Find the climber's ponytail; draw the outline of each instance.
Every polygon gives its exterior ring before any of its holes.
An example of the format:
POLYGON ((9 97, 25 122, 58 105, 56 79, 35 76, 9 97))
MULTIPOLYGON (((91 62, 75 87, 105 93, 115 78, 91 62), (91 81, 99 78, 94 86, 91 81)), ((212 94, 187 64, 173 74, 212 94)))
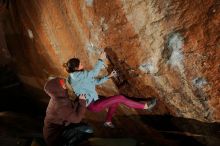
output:
POLYGON ((78 67, 79 67, 80 61, 78 58, 70 58, 72 59, 68 60, 68 62, 63 64, 63 66, 66 70, 69 74, 70 73, 75 72, 78 67))

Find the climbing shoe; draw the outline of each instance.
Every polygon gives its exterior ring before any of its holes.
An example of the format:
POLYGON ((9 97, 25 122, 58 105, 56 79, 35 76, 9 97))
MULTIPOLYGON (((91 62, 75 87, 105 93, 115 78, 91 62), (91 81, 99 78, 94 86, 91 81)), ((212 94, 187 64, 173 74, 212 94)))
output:
POLYGON ((145 109, 151 112, 153 107, 156 105, 157 101, 157 99, 155 98, 153 99, 152 99, 148 101, 147 102, 148 107, 149 108, 145 109))
POLYGON ((111 123, 113 122, 105 122, 104 125, 105 127, 114 128, 115 128, 114 124, 111 123))

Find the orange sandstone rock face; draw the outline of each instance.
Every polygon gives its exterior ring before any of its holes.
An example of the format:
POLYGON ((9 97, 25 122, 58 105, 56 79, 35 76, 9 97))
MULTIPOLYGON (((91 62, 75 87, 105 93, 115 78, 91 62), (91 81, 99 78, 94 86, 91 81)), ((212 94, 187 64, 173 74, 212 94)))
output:
POLYGON ((98 88, 99 93, 107 96, 121 93, 130 96, 140 98, 152 96, 156 96, 159 100, 158 106, 155 112, 159 114, 169 113, 177 116, 196 119, 203 121, 220 121, 220 82, 219 68, 220 60, 220 2, 217 0, 195 1, 185 0, 169 0, 164 1, 154 0, 150 1, 140 0, 76 0, 51 0, 45 1, 41 0, 29 1, 17 0, 15 5, 11 8, 11 27, 6 30, 6 39, 9 49, 17 64, 18 74, 22 81, 27 84, 41 90, 48 76, 53 75, 66 76, 65 70, 61 67, 63 63, 72 57, 79 57, 86 66, 90 69, 95 63, 101 50, 105 50, 108 56, 107 64, 110 67, 102 73, 110 72, 113 68, 118 70, 119 76, 117 79, 108 82, 98 88))

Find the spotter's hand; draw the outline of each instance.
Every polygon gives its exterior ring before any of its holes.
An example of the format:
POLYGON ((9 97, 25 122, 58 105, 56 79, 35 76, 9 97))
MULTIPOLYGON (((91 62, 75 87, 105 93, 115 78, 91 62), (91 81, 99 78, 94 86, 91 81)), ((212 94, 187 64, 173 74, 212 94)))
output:
POLYGON ((81 94, 79 97, 79 99, 86 100, 86 96, 85 98, 86 95, 85 94, 81 94))

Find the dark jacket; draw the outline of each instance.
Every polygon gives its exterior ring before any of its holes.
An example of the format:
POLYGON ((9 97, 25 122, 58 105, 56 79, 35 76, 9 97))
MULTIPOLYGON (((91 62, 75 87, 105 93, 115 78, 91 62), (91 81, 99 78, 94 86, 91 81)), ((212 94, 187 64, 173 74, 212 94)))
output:
POLYGON ((44 125, 43 132, 45 140, 48 146, 54 146, 59 145, 60 140, 60 136, 65 128, 67 126, 72 123, 79 123, 82 119, 84 115, 86 108, 86 104, 85 100, 80 100, 74 101, 70 100, 68 94, 67 90, 63 89, 59 81, 64 79, 60 78, 55 78, 48 81, 47 82, 44 89, 47 94, 51 97, 46 111, 46 116, 44 120, 44 125))

